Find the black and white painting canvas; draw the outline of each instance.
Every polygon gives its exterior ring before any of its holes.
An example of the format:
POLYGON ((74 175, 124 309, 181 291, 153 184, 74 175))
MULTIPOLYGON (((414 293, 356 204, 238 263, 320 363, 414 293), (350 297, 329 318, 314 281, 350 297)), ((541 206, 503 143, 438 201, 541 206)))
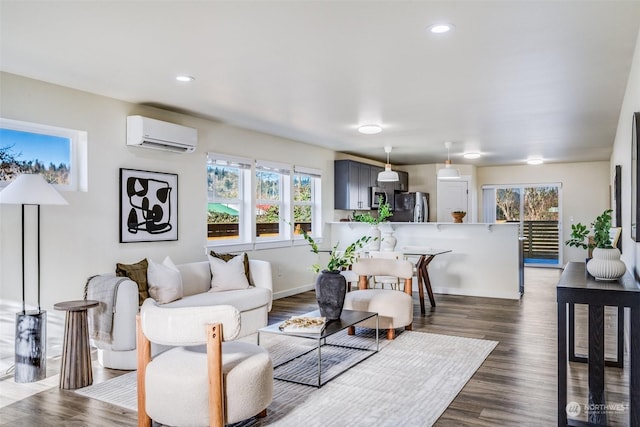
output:
POLYGON ((177 191, 178 178, 177 174, 136 170, 120 168, 120 243, 178 240, 177 191))

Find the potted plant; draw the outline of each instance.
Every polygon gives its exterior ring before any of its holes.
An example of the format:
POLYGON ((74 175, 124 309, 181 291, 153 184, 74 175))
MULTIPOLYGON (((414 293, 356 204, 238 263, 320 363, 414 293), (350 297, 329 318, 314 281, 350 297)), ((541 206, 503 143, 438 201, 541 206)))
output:
MULTIPOLYGON (((373 239, 371 236, 365 235, 349 245, 342 251, 338 250, 339 242, 329 251, 329 259, 324 269, 320 264, 313 264, 312 268, 314 272, 319 273, 316 279, 315 286, 316 297, 321 315, 329 320, 339 319, 342 311, 346 290, 346 280, 344 276, 340 274, 340 271, 347 268, 352 265, 356 258, 357 251, 362 248, 373 239)), ((312 252, 318 254, 320 251, 314 239, 304 230, 302 231, 303 236, 310 246, 312 252)))
POLYGON ((373 216, 369 211, 363 214, 357 214, 354 210, 353 216, 353 220, 357 222, 362 222, 372 225, 368 235, 372 238, 369 247, 370 250, 380 250, 381 232, 378 226, 380 223, 384 222, 393 215, 390 204, 384 201, 384 199, 381 195, 378 200, 377 216, 373 216))
POLYGON ((606 280, 614 280, 620 277, 625 273, 626 269, 624 262, 620 260, 620 251, 611 245, 611 209, 607 209, 592 222, 589 227, 581 223, 571 225, 572 232, 565 244, 571 247, 580 247, 588 250, 588 257, 586 265, 587 270, 591 275, 597 279, 606 280), (593 231, 592 239, 588 234, 593 231))

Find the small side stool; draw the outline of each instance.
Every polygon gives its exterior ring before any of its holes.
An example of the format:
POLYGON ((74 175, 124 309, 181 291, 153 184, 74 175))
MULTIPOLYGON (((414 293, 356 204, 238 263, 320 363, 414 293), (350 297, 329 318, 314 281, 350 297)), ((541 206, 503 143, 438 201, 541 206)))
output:
POLYGON ((99 305, 99 301, 89 300, 75 300, 56 303, 54 306, 54 310, 66 311, 65 331, 62 355, 59 387, 62 389, 75 389, 91 385, 93 381, 88 327, 87 314, 88 309, 99 305))

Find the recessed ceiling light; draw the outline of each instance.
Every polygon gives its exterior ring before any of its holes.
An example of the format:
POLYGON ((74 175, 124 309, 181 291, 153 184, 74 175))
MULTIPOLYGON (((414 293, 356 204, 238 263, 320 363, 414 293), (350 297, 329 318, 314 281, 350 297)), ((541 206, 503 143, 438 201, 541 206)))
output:
POLYGON ((432 33, 437 34, 441 34, 449 32, 454 29, 454 25, 453 24, 445 23, 437 23, 439 24, 434 24, 428 27, 429 31, 432 33))
POLYGON ((180 82, 191 82, 195 80, 195 78, 191 76, 187 75, 178 75, 177 77, 176 75, 176 80, 180 82))
POLYGON ((477 152, 467 152, 463 154, 463 157, 467 159, 476 159, 481 157, 481 153, 477 152))
POLYGON ((527 160, 527 164, 532 165, 539 165, 544 163, 543 159, 540 157, 532 157, 527 160))
POLYGON ((365 124, 367 125, 362 125, 358 127, 358 131, 361 133, 366 134, 376 134, 381 132, 383 128, 379 125, 375 124, 365 124))

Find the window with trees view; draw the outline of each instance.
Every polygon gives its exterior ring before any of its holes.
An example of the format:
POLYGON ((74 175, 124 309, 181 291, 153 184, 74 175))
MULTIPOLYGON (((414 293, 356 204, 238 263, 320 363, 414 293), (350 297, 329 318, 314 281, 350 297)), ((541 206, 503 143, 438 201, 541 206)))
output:
POLYGON ((294 195, 293 199, 294 219, 294 234, 301 235, 303 230, 311 235, 314 231, 313 227, 314 199, 314 185, 315 181, 314 176, 309 174, 295 173, 293 177, 293 191, 294 195))
POLYGON ((279 242, 301 238, 302 229, 313 235, 319 235, 314 231, 320 231, 321 206, 320 197, 321 174, 319 170, 266 161, 236 158, 215 154, 209 154, 207 169, 208 183, 208 239, 214 245, 220 245, 236 243, 260 243, 261 248, 270 242, 279 242))
POLYGON ((287 224, 282 220, 289 221, 289 216, 287 213, 285 204, 289 199, 288 195, 289 191, 289 171, 288 166, 278 165, 267 165, 262 162, 258 162, 256 169, 256 204, 255 209, 256 217, 256 237, 275 240, 286 237, 289 233, 283 232, 282 227, 287 224))
POLYGON ((207 166, 207 184, 208 204, 207 209, 208 239, 213 240, 226 240, 245 241, 250 240, 245 230, 248 224, 244 199, 245 187, 250 180, 250 159, 235 159, 224 156, 209 155, 207 166))
POLYGON ((46 181, 63 190, 85 190, 86 182, 86 158, 80 154, 86 152, 86 132, 6 119, 0 119, 0 187, 6 185, 18 175, 24 173, 33 173, 42 175, 46 181))
POLYGON ((523 240, 524 260, 526 264, 547 264, 556 266, 560 264, 561 247, 560 218, 560 184, 539 184, 523 186, 514 185, 506 186, 487 186, 483 188, 483 194, 485 209, 485 222, 510 222, 519 224, 523 240))

